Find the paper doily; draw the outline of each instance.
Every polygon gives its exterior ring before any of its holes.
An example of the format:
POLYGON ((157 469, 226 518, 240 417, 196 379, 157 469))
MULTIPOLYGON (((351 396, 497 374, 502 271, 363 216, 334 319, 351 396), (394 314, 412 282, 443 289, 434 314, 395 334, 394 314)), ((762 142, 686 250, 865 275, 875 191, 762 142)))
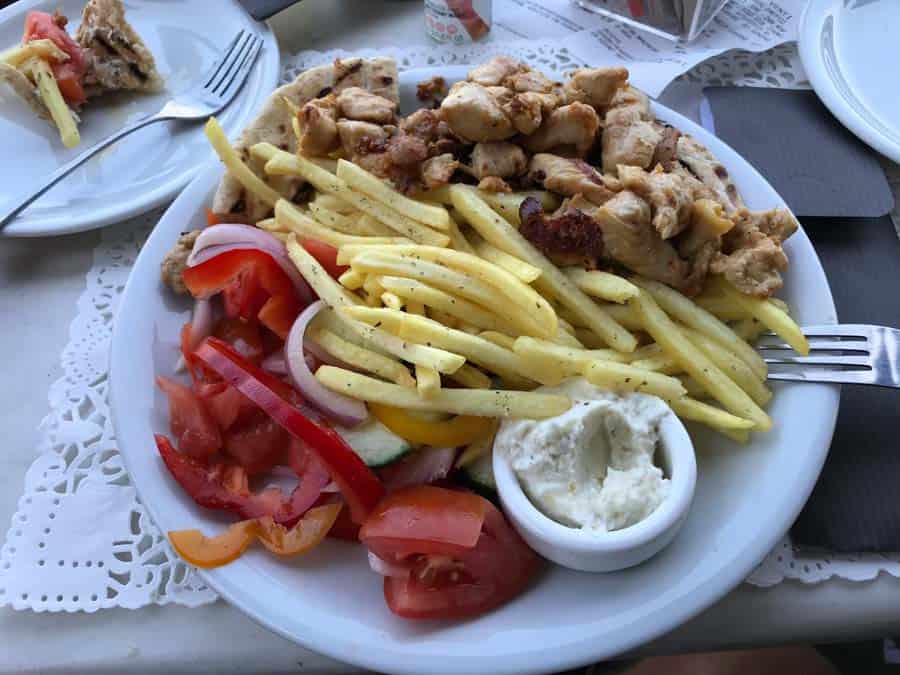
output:
MULTIPOLYGON (((194 607, 217 599, 195 572, 175 555, 138 500, 117 452, 107 402, 107 363, 113 316, 122 290, 139 249, 162 210, 158 210, 103 232, 70 331, 70 340, 62 355, 63 377, 52 386, 49 394, 50 412, 42 424, 39 455, 25 476, 25 488, 0 555, 0 605, 39 611, 88 611, 117 606, 131 608, 171 602, 194 607)), ((835 576, 853 580, 871 579, 882 571, 900 577, 900 556, 841 556, 800 554, 785 539, 746 581, 759 586, 769 586, 791 578, 811 584, 835 576)), ((585 64, 563 47, 546 40, 517 43, 474 45, 462 49, 428 46, 399 49, 363 50, 354 54, 394 56, 402 69, 477 62, 498 53, 510 54, 555 75, 585 64)), ((759 54, 733 51, 707 61, 681 77, 696 83, 788 87, 803 86, 805 78, 793 47, 784 45, 759 54)), ((299 71, 350 54, 335 52, 303 52, 287 60, 282 79, 292 78, 299 71)))

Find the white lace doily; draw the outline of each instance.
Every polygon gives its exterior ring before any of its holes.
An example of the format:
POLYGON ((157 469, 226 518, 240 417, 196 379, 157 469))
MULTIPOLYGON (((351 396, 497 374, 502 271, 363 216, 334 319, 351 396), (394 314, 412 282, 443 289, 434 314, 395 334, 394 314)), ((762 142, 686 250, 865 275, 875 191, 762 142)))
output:
MULTIPOLYGON (((42 424, 39 455, 26 475, 24 491, 0 555, 0 605, 40 611, 88 611, 117 606, 129 608, 168 603, 197 606, 217 599, 192 568, 181 562, 153 524, 137 497, 117 452, 107 404, 107 361, 113 316, 124 284, 142 243, 160 214, 159 210, 103 231, 62 359, 64 375, 50 388, 50 412, 42 424)), ((813 583, 835 576, 853 580, 871 579, 882 571, 900 577, 900 556, 841 556, 800 553, 785 539, 746 581, 768 587, 788 578, 813 583)), ((465 48, 433 47, 363 50, 363 55, 390 55, 397 59, 401 69, 476 62, 497 53, 510 54, 555 75, 583 64, 562 46, 545 40, 517 43, 474 45, 465 48)), ((697 83, 789 87, 803 86, 805 79, 793 46, 781 46, 758 55, 732 51, 706 62, 681 77, 697 83)), ((286 80, 307 67, 329 62, 345 52, 303 52, 290 59, 283 72, 286 80)))

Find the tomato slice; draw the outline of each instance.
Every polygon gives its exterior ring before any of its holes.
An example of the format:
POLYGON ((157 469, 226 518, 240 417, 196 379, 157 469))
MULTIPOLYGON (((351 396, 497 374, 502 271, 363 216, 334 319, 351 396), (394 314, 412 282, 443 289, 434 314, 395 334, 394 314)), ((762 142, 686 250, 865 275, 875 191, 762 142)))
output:
POLYGON ((240 464, 250 477, 264 473, 283 462, 290 440, 289 434, 261 411, 257 409, 258 415, 248 423, 234 426, 225 433, 223 447, 224 452, 240 464))
POLYGON ((261 362, 265 355, 264 346, 259 324, 254 321, 245 321, 227 317, 220 320, 214 328, 212 334, 226 342, 245 358, 256 363, 261 362))
POLYGON ((360 531, 360 538, 374 554, 389 562, 406 566, 410 570, 406 576, 384 577, 384 598, 392 612, 407 619, 456 618, 480 614, 500 605, 524 590, 538 569, 538 559, 490 502, 478 496, 431 486, 416 486, 389 494, 374 510, 360 531))
POLYGON ((227 564, 242 555, 257 535, 258 527, 257 520, 245 520, 232 525, 223 533, 214 537, 207 537, 199 530, 168 531, 168 538, 173 547, 180 557, 190 564, 204 568, 212 568, 227 564))
POLYGON ((226 432, 234 425, 247 423, 257 419, 261 412, 257 406, 234 388, 224 383, 194 385, 195 389, 213 418, 222 431, 226 432))
POLYGON ((325 537, 333 525, 341 509, 341 504, 330 504, 312 508, 290 529, 278 524, 268 517, 260 519, 258 535, 259 540, 270 552, 283 556, 295 556, 306 552, 320 543, 325 537))
POLYGON ((375 474, 330 426, 324 417, 304 403, 298 392, 285 383, 273 377, 242 357, 225 343, 211 336, 205 340, 194 353, 196 357, 261 408, 292 435, 305 443, 307 448, 321 463, 341 490, 355 522, 361 523, 384 494, 383 486, 375 474))
POLYGON ((61 49, 69 55, 69 60, 61 63, 50 63, 64 99, 69 103, 76 105, 84 102, 86 98, 81 82, 86 69, 86 64, 83 50, 68 34, 65 29, 65 18, 57 14, 53 15, 40 11, 30 11, 26 17, 25 30, 22 43, 37 39, 49 39, 61 49))
POLYGON ((301 239, 300 243, 322 266, 328 273, 331 276, 336 279, 342 275, 349 267, 337 264, 338 249, 324 242, 314 239, 301 239))
POLYGON ((181 451, 195 458, 205 458, 215 453, 224 443, 218 427, 203 402, 189 388, 159 375, 156 379, 157 385, 167 396, 169 401, 170 427, 181 451))
POLYGON ((298 485, 286 500, 280 488, 269 488, 257 494, 250 491, 246 471, 239 466, 222 462, 210 464, 177 451, 165 436, 156 435, 155 439, 159 453, 172 476, 192 499, 201 507, 232 512, 245 519, 271 516, 275 522, 287 525, 295 523, 318 500, 322 488, 328 483, 328 474, 323 470, 310 470, 302 476, 298 485))
POLYGON ((473 548, 478 542, 485 516, 485 500, 474 494, 421 485, 395 490, 380 501, 360 529, 360 540, 374 553, 387 561, 399 561, 413 554, 459 555, 473 548))

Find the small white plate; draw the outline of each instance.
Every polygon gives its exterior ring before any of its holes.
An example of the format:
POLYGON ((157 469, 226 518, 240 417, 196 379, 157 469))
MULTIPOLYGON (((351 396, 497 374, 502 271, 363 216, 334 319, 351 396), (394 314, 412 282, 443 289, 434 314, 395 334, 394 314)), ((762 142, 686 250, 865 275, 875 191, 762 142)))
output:
MULTIPOLYGON (((55 126, 36 117, 28 106, 4 86, 0 95, 0 211, 5 203, 35 188, 41 179, 75 156, 123 126, 160 109, 173 94, 189 89, 212 64, 239 29, 250 29, 264 38, 264 47, 241 92, 218 118, 231 138, 247 125, 255 111, 277 85, 280 64, 277 40, 265 24, 254 22, 235 0, 218 0, 212 12, 212 3, 201 0, 127 0, 126 17, 153 53, 167 89, 157 94, 123 93, 97 99, 84 108, 80 126, 81 146, 70 150, 62 146, 55 126)), ((213 156, 200 124, 159 123, 136 132, 99 154, 48 192, 5 228, 5 236, 51 236, 96 228, 141 214, 174 197, 213 156)), ((27 12, 34 9, 52 12, 58 7, 70 20, 70 33, 77 27, 85 0, 22 0, 0 11, 0 51, 20 42, 27 12)))
POLYGON ((896 162, 900 162, 900 88, 897 84, 897 68, 900 63, 900 3, 896 0, 810 0, 801 20, 798 43, 801 58, 811 84, 822 101, 841 122, 864 142, 896 162))
MULTIPOLYGON (((775 545, 800 512, 820 472, 832 438, 839 398, 838 386, 807 383, 775 383, 775 396, 767 407, 776 425, 772 432, 754 435, 752 442, 742 447, 703 429, 690 428, 697 455, 697 479, 693 505, 677 538, 659 554, 637 567, 606 574, 580 573, 550 564, 529 590, 495 611, 467 621, 408 621, 392 615, 384 603, 381 579, 369 568, 364 547, 330 539, 310 554, 294 560, 282 560, 253 549, 232 564, 200 573, 225 599, 268 628, 312 650, 378 672, 448 675, 556 672, 609 658, 664 634, 704 610, 741 582, 775 545)), ((207 167, 169 208, 142 249, 121 298, 116 317, 110 361, 110 403, 118 447, 141 498, 161 531, 196 528, 212 533, 221 530, 227 518, 196 506, 167 472, 154 445, 153 433, 168 433, 166 405, 154 388, 154 375, 169 373, 178 358, 178 331, 189 316, 190 302, 174 298, 159 281, 159 264, 182 230, 200 227, 222 169, 218 164, 207 167)), ((807 236, 801 229, 785 245, 791 261, 783 295, 803 324, 836 323, 835 308, 824 272, 807 236)), ((750 207, 760 209, 784 205, 783 200, 751 165, 704 129, 662 106, 653 107, 659 117, 704 142, 728 169, 750 207)), ((415 83, 439 74, 451 82, 465 76, 466 68, 440 67, 401 73, 401 109, 409 111, 415 103, 415 83)))

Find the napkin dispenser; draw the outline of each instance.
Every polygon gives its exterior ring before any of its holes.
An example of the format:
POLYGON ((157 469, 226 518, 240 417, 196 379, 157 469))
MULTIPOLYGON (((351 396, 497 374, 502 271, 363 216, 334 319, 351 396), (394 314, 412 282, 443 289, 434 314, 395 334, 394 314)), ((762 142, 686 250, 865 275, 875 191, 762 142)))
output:
POLYGON ((695 39, 728 0, 575 0, 576 4, 589 11, 608 15, 640 28, 669 39, 690 41, 695 39))

